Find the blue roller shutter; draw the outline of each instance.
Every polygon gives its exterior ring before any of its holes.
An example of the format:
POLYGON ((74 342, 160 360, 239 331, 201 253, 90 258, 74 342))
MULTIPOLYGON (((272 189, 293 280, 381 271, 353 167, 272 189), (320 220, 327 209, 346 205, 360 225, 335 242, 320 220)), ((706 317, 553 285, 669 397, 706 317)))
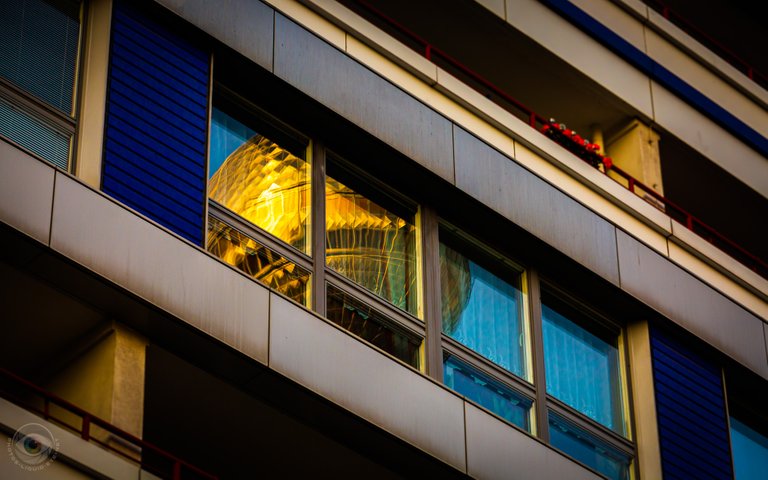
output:
POLYGON ((206 152, 209 82, 209 54, 122 3, 115 5, 113 17, 102 186, 103 191, 196 244, 202 246, 206 195, 206 152))
POLYGON ((719 368, 654 327, 651 331, 651 346, 662 468, 665 479, 733 479, 733 474, 721 372, 719 368))

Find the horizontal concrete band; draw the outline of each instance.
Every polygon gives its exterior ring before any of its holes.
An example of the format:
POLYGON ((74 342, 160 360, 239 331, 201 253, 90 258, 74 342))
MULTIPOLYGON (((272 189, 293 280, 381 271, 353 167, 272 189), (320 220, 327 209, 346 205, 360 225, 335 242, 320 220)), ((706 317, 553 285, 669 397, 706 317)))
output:
POLYGON ((397 361, 338 327, 274 293, 185 240, 64 173, 0 141, 0 220, 37 240, 101 276, 301 384, 455 468, 482 478, 515 465, 567 478, 599 478, 584 467, 497 418, 466 403, 461 396, 397 361), (491 450, 482 446, 495 442, 482 438, 489 429, 510 442, 491 450), (40 185, 39 191, 5 189, 6 184, 40 185), (53 201, 45 208, 33 199, 40 195, 53 201), (476 409, 465 420, 465 408, 476 409))

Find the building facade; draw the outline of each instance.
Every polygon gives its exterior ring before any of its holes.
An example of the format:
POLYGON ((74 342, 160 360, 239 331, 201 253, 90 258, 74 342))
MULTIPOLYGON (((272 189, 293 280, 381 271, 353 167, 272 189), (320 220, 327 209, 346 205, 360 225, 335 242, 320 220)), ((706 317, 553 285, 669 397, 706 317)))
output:
POLYGON ((429 475, 439 478, 761 479, 768 465, 768 84, 747 39, 765 40, 765 30, 745 6, 718 5, 694 27, 690 7, 625 0, 458 0, 446 2, 335 0, 0 0, 0 207, 2 338, 0 422, 8 447, 0 466, 1 478, 296 478, 393 478, 429 475), (729 38, 731 22, 738 22, 741 39, 729 38))

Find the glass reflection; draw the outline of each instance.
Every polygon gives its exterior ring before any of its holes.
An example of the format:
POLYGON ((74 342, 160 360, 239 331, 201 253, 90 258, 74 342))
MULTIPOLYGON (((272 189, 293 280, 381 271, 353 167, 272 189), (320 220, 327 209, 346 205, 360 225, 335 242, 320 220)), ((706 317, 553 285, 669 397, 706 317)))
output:
POLYGON ((597 330, 589 331, 580 326, 595 322, 563 302, 548 295, 542 295, 542 311, 545 369, 547 392, 596 421, 621 434, 625 434, 619 370, 618 337, 607 332, 600 336, 596 335, 597 330))
POLYGON ((730 417, 730 427, 734 469, 735 477, 736 480, 751 480, 764 479, 768 468, 768 437, 751 428, 733 417, 730 417))
POLYGON ((521 288, 522 274, 518 272, 510 272, 509 281, 502 279, 455 250, 441 243, 440 252, 442 315, 442 329, 444 333, 520 377, 525 377, 525 353, 524 302, 521 288))
POLYGON ((328 293, 327 302, 327 318, 343 328, 351 332, 415 368, 420 368, 420 348, 422 341, 414 335, 405 332, 391 321, 370 307, 354 299, 340 290, 327 284, 328 293))
POLYGON ((456 359, 452 356, 447 356, 444 361, 444 381, 445 385, 491 411, 510 422, 528 431, 531 430, 530 412, 533 401, 519 394, 512 389, 493 379, 467 364, 456 359))
POLYGON ((631 457, 580 429, 572 425, 558 415, 549 412, 550 441, 551 445, 577 460, 591 467, 611 480, 630 480, 630 471, 631 457))
POLYGON ((308 232, 310 213, 310 168, 308 162, 286 149, 285 145, 279 144, 215 107, 212 118, 211 137, 209 197, 259 227, 303 252, 309 252, 308 232))
POLYGON ((416 284, 417 274, 414 216, 402 218, 331 177, 326 176, 326 254, 328 266, 404 310, 418 316, 416 284))
POLYGON ((271 288, 304 305, 308 305, 310 273, 285 258, 231 227, 214 217, 209 217, 207 249, 212 253, 231 265, 237 267, 271 288))

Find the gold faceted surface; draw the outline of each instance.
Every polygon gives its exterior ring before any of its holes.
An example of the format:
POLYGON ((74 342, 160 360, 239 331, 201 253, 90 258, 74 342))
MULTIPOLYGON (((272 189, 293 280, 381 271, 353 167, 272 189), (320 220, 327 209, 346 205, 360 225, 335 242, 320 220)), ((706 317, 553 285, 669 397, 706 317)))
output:
POLYGON ((209 197, 269 233, 298 249, 308 254, 309 243, 307 239, 310 215, 310 180, 311 174, 308 162, 292 154, 262 135, 255 135, 232 153, 212 177, 209 186, 209 197))

